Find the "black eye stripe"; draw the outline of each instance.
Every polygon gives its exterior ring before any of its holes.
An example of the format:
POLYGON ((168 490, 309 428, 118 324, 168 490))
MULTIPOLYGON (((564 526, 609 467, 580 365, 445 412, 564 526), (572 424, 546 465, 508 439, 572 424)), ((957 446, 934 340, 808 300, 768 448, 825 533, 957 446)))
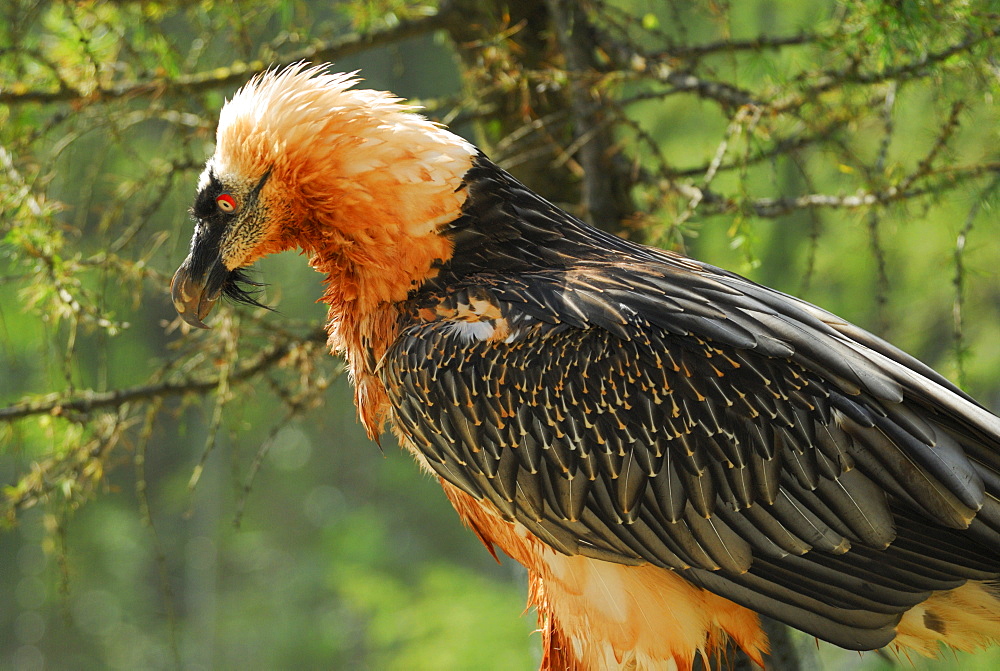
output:
POLYGON ((198 219, 207 219, 220 212, 216 200, 218 196, 226 191, 225 187, 218 179, 213 172, 209 172, 209 184, 197 194, 191 212, 194 217, 198 219))
POLYGON ((229 215, 253 205, 256 201, 271 174, 271 169, 268 169, 262 176, 244 200, 239 199, 215 176, 214 171, 209 171, 209 183, 196 196, 195 201, 190 211, 191 215, 198 220, 209 220, 220 215, 229 215), (233 211, 226 210, 219 204, 219 197, 224 194, 229 195, 235 204, 233 211))

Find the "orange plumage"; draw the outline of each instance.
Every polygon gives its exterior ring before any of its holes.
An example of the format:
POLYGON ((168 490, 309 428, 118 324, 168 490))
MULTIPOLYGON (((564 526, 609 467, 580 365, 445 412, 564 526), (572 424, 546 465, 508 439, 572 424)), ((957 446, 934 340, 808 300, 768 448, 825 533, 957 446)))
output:
POLYGON ((348 359, 361 420, 373 438, 388 424, 424 469, 437 476, 460 517, 492 551, 497 547, 529 569, 529 601, 538 610, 546 669, 687 669, 732 644, 762 663, 768 646, 757 611, 849 648, 868 649, 889 645, 933 656, 940 642, 967 650, 1000 640, 1000 421, 926 366, 830 313, 697 261, 610 237, 561 212, 495 167, 470 144, 418 115, 388 94, 350 88, 357 80, 301 65, 262 75, 243 88, 221 112, 217 148, 199 182, 192 250, 172 282, 173 300, 184 320, 199 327, 221 294, 244 300, 240 270, 266 254, 299 247, 325 278, 331 348, 348 359))

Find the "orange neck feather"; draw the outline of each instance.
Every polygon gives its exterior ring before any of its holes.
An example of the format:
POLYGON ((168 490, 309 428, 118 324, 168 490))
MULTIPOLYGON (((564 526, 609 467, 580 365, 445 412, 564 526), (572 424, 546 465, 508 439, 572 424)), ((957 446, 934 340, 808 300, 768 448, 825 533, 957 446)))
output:
MULTIPOLYGON (((437 232, 441 226, 459 217, 465 193, 457 190, 472 160, 443 185, 425 182, 401 183, 391 169, 359 173, 351 180, 321 179, 310 180, 295 201, 301 206, 300 224, 276 244, 284 248, 300 247, 310 258, 310 265, 325 276, 326 289, 321 300, 329 305, 328 326, 330 348, 346 356, 355 386, 359 415, 371 438, 378 436, 387 402, 386 394, 375 374, 375 367, 397 334, 395 305, 406 298, 407 294, 435 274, 435 265, 451 257, 451 241, 437 232)), ((402 154, 397 160, 404 163, 415 159, 402 154)))
POLYGON ((432 234, 419 238, 402 235, 396 239, 377 242, 364 242, 336 240, 338 236, 322 235, 301 242, 301 246, 311 256, 310 265, 325 276, 326 289, 321 300, 329 305, 327 329, 331 348, 345 355, 353 379, 359 416, 370 437, 376 440, 382 424, 388 400, 384 389, 374 370, 388 347, 395 339, 398 330, 395 304, 404 299, 409 291, 433 274, 433 263, 451 257, 451 243, 443 236, 432 234))

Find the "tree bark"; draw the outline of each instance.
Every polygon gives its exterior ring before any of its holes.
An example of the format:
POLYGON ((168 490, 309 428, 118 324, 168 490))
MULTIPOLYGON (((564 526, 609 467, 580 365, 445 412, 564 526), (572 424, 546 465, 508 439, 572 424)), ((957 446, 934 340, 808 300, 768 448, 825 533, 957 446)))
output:
POLYGON ((538 193, 602 228, 615 231, 635 210, 623 161, 615 161, 615 143, 605 113, 608 105, 594 86, 598 73, 594 60, 597 37, 582 11, 571 2, 537 2, 533 0, 453 0, 446 27, 461 61, 466 92, 494 112, 487 123, 479 126, 480 142, 505 169, 538 193), (522 81, 511 81, 509 74, 512 70, 528 73, 522 81), (568 86, 564 77, 550 76, 556 72, 568 72, 568 86), (516 60, 517 68, 510 68, 509 60, 516 60))

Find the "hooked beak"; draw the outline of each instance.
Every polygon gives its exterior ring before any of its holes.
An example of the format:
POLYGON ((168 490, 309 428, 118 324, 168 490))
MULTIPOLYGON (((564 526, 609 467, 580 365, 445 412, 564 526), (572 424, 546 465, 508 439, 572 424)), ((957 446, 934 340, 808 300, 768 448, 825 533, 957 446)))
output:
MULTIPOLYGON (((223 294, 239 303, 266 308, 254 298, 255 288, 262 286, 248 278, 241 268, 228 269, 223 260, 224 237, 235 228, 237 238, 246 244, 248 237, 257 242, 266 221, 266 208, 260 208, 258 201, 261 191, 272 173, 269 168, 246 197, 238 217, 233 221, 218 213, 205 219, 197 218, 189 253, 175 273, 171 281, 171 295, 174 306, 181 318, 191 326, 204 329, 210 328, 203 322, 223 294), (252 230, 248 235, 247 226, 252 230)), ((215 186, 222 188, 210 171, 209 175, 215 186)))
POLYGON ((216 259, 207 267, 192 269, 192 255, 189 255, 175 273, 171 281, 171 295, 174 306, 181 318, 191 326, 204 329, 210 328, 203 321, 211 311, 222 294, 230 272, 225 267, 220 259, 216 259))

